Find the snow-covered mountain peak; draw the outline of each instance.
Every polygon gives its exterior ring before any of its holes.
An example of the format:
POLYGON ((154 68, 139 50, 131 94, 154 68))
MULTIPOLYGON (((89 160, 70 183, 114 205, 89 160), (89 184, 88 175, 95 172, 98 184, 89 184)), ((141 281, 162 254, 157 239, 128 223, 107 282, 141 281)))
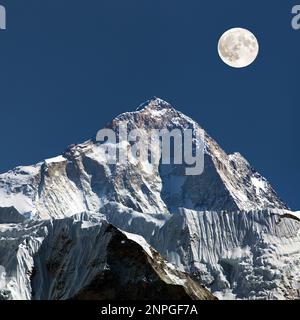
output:
MULTIPOLYGON (((222 148, 205 132, 205 152, 204 173, 198 176, 185 176, 185 164, 179 165, 159 165, 154 172, 149 173, 144 163, 120 165, 109 165, 104 161, 99 144, 91 140, 81 144, 70 146, 63 155, 47 160, 34 166, 20 167, 5 174, 0 175, 0 206, 8 208, 14 207, 22 214, 44 217, 63 217, 86 211, 96 211, 109 202, 114 201, 134 210, 146 213, 169 213, 175 211, 180 207, 195 210, 245 210, 288 209, 286 205, 280 200, 266 179, 254 170, 247 161, 238 153, 227 155, 222 148)), ((142 129, 147 131, 152 129, 201 128, 198 123, 175 109, 168 103, 158 98, 154 98, 145 103, 143 108, 137 111, 124 113, 113 119, 109 127, 117 131, 119 124, 125 122, 129 130, 134 129, 142 129)))
MULTIPOLYGON (((171 166, 162 168, 158 173, 162 179, 162 195, 166 197, 163 201, 168 203, 172 201, 172 207, 177 206, 200 210, 221 210, 226 209, 233 210, 262 210, 270 208, 274 208, 287 209, 287 207, 278 197, 267 180, 254 170, 248 162, 241 154, 237 153, 229 155, 204 131, 206 154, 205 159, 205 169, 203 175, 196 177, 185 177, 178 173, 182 170, 171 166), (187 190, 185 196, 184 188, 191 188, 192 185, 195 189, 195 194, 191 195, 187 190), (178 196, 182 199, 179 202, 178 196), (168 171, 168 177, 165 176, 168 171), (174 195, 175 188, 177 190, 174 195)), ((184 130, 188 128, 197 129, 202 129, 200 125, 192 119, 175 109, 168 103, 158 98, 154 98, 143 104, 141 108, 134 112, 128 112, 120 115, 113 120, 110 127, 116 130, 120 123, 126 123, 128 130, 135 129, 143 129, 147 130, 156 129, 167 129, 171 130, 177 128, 184 130)))
POLYGON ((169 103, 159 98, 154 97, 140 105, 135 111, 123 113, 113 119, 112 121, 107 127, 115 129, 118 124, 126 122, 130 129, 135 128, 158 129, 168 128, 175 127, 179 127, 183 128, 186 127, 186 121, 191 122, 191 119, 189 119, 179 112, 169 103))
POLYGON ((139 106, 136 111, 137 111, 145 109, 159 110, 166 109, 171 109, 173 108, 171 104, 168 102, 160 98, 154 96, 154 97, 139 105, 139 106))
MULTIPOLYGON (((150 263, 167 282, 172 278, 177 283, 183 279, 189 283, 188 288, 196 288, 194 283, 172 269, 188 272, 192 279, 201 280, 219 297, 258 298, 294 298, 299 296, 300 219, 298 213, 292 213, 277 195, 268 181, 252 168, 248 161, 239 153, 228 154, 204 131, 205 146, 204 169, 202 175, 190 176, 185 174, 185 164, 163 164, 159 162, 151 172, 143 161, 109 164, 103 155, 103 143, 92 139, 80 144, 69 146, 62 156, 51 158, 32 166, 20 167, 0 175, 0 264, 10 271, 15 284, 21 284, 21 288, 15 287, 7 292, 12 293, 22 291, 21 298, 70 298, 70 290, 81 289, 78 298, 101 292, 101 288, 91 280, 102 272, 101 260, 105 255, 108 246, 104 245, 112 232, 104 232, 103 220, 128 233, 119 238, 119 231, 114 230, 117 241, 113 241, 111 267, 115 268, 115 274, 124 269, 115 258, 122 254, 123 246, 130 238, 133 242, 133 257, 139 252, 151 252, 150 245, 175 266, 164 268, 163 272, 154 264, 150 263), (45 262, 45 270, 61 275, 64 283, 62 290, 49 291, 47 278, 40 272, 32 284, 30 274, 34 274, 35 257, 38 265, 45 262), (70 263, 70 269, 54 268, 61 257, 70 263), (83 286, 77 282, 78 275, 87 281, 83 286), (142 245, 144 251, 136 247, 134 243, 142 245), (91 261, 90 268, 86 268, 86 261, 91 261), (31 296, 31 288, 38 290, 31 296), (145 237, 148 243, 135 234, 145 237), (78 236, 85 241, 75 241, 78 236), (73 265, 79 266, 73 273, 73 265), (86 253, 92 260, 80 253, 86 253)), ((148 101, 135 111, 124 113, 113 119, 107 127, 117 131, 120 124, 126 123, 128 131, 134 128, 143 133, 142 140, 146 142, 146 133, 152 129, 201 129, 199 124, 158 97, 148 101)), ((138 270, 137 260, 133 259, 133 270, 138 270)), ((119 143, 111 143, 116 147, 119 143)))

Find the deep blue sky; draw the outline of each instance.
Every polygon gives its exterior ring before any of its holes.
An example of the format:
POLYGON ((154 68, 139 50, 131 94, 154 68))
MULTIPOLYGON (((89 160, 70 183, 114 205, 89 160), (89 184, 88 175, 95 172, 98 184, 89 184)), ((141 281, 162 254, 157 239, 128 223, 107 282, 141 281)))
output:
POLYGON ((195 119, 216 139, 227 152, 239 151, 250 161, 253 166, 269 179, 281 197, 294 209, 300 209, 299 187, 300 183, 299 117, 300 31, 294 31, 291 27, 291 8, 298 1, 225 0, 213 1, 183 0, 0 0, 0 4, 6 5, 8 29, 0 32, 0 109, 1 113, 0 138, 1 153, 0 173, 19 165, 35 163, 45 158, 60 154, 69 144, 81 142, 92 136, 106 123, 121 112, 132 110, 142 102, 155 95, 171 102, 180 110, 195 119), (218 38, 225 30, 237 26, 248 28, 259 38, 261 52, 258 59, 250 68, 236 70, 228 67, 219 59, 216 48, 218 38))

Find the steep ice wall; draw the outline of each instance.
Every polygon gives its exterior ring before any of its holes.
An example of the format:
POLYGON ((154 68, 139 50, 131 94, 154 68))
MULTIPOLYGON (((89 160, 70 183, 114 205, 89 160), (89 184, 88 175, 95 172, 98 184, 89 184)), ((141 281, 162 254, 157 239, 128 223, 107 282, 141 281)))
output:
POLYGON ((203 212, 199 212, 186 209, 180 209, 169 217, 161 217, 161 219, 155 219, 150 215, 143 215, 115 206, 106 211, 107 220, 123 229, 143 235, 165 258, 180 270, 187 272, 210 288, 212 292, 220 298, 257 299, 292 299, 300 297, 299 285, 300 281, 300 220, 293 218, 292 214, 287 214, 269 211, 203 212))
POLYGON ((5 275, 1 275, 0 299, 27 300, 31 299, 40 300, 91 299, 153 299, 159 297, 163 299, 216 299, 213 295, 197 282, 191 279, 188 275, 176 270, 174 266, 166 262, 141 236, 122 232, 102 219, 100 215, 94 216, 90 213, 63 219, 38 222, 29 222, 21 224, 0 225, 0 263, 1 269, 5 270, 5 275))

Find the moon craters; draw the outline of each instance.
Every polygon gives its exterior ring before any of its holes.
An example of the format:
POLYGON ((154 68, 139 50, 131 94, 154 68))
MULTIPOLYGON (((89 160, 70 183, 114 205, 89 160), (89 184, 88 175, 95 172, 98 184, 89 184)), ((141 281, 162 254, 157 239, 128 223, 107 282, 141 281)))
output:
POLYGON ((258 42, 255 36, 249 31, 245 29, 239 28, 235 28, 229 30, 223 34, 219 41, 218 46, 218 51, 221 58, 226 64, 232 67, 239 68, 245 67, 253 63, 256 58, 258 54, 259 48, 258 42))

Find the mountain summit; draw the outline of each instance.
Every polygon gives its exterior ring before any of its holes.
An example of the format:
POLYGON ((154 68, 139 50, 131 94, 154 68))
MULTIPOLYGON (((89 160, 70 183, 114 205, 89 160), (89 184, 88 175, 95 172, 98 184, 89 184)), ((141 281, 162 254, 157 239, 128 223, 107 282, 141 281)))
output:
MULTIPOLYGON (((157 172, 149 174, 141 162, 135 166, 130 164, 113 166, 107 164, 100 158, 99 145, 93 140, 69 147, 63 155, 28 167, 20 167, 5 174, 0 175, 0 206, 5 207, 13 207, 22 215, 29 215, 42 218, 55 218, 68 216, 86 211, 98 211, 107 203, 114 201, 134 210, 147 213, 171 213, 179 207, 201 211, 206 210, 245 210, 288 209, 286 205, 281 201, 267 180, 254 170, 246 160, 238 153, 227 155, 221 148, 209 135, 205 132, 205 166, 203 174, 198 176, 185 176, 183 167, 171 165, 157 166, 157 172)), ((175 109, 168 103, 158 98, 145 102, 140 110, 119 115, 107 126, 117 131, 117 124, 126 123, 129 130, 142 128, 147 131, 154 129, 171 129, 200 128, 199 124, 175 109)))
MULTIPOLYGON (((184 165, 159 163, 151 172, 143 161, 111 164, 107 163, 103 157, 102 144, 93 139, 77 145, 70 145, 63 154, 31 166, 19 167, 0 176, 0 263, 7 271, 7 283, 2 293, 2 297, 26 299, 56 299, 93 297, 104 298, 108 295, 97 285, 98 277, 102 277, 104 289, 106 276, 117 277, 118 270, 128 276, 128 268, 135 271, 140 256, 144 256, 147 266, 137 278, 137 287, 144 272, 154 277, 157 284, 156 290, 149 282, 153 298, 159 288, 165 292, 164 298, 184 297, 197 298, 214 298, 206 291, 201 291, 201 283, 205 284, 218 298, 250 298, 276 299, 300 297, 297 284, 300 278, 300 238, 298 213, 292 213, 277 195, 268 181, 263 177, 238 153, 226 154, 208 134, 204 131, 204 170, 201 175, 189 176, 185 175, 184 165), (131 255, 130 266, 118 263, 114 257, 118 255, 131 255), (127 242, 131 238, 130 246, 123 252, 114 238, 127 242), (90 261, 88 270, 83 270, 84 261, 77 261, 77 257, 81 255, 90 261), (160 268, 152 258, 156 254, 166 267, 160 268), (74 274, 86 280, 74 284, 74 274), (168 288, 168 284, 181 286, 180 290, 168 288), (100 249, 102 255, 98 256, 93 251, 94 247, 100 249), (111 273, 105 273, 104 260, 111 273), (103 245, 98 247, 97 241, 102 241, 103 245), (89 252, 90 256, 85 256, 82 252, 89 252), (84 243, 78 242, 79 237, 84 243)), ((199 124, 159 98, 153 98, 140 106, 136 111, 123 113, 111 121, 106 127, 117 132, 119 124, 126 124, 128 130, 148 132, 153 129, 202 129, 199 124)), ((128 290, 131 280, 124 275, 123 292, 115 291, 113 297, 129 296, 133 298, 142 294, 128 290)))

